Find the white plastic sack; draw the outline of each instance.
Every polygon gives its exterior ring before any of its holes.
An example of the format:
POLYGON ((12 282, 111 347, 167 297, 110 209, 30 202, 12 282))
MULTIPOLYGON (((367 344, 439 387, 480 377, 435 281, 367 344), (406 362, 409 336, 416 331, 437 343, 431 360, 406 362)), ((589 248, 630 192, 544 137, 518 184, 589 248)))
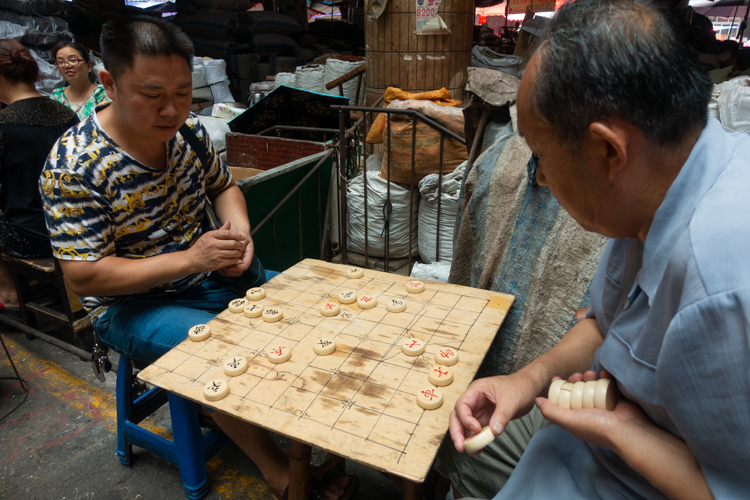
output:
POLYGON ((274 88, 277 88, 282 85, 290 87, 296 87, 296 82, 295 73, 282 72, 275 75, 275 83, 274 88))
POLYGON ((206 83, 209 85, 228 80, 226 72, 226 62, 222 59, 213 59, 209 60, 203 61, 205 72, 206 83))
POLYGON ((500 71, 518 78, 520 64, 524 61, 520 56, 499 54, 486 47, 474 46, 471 55, 471 67, 487 68, 500 71), (489 57, 483 54, 482 51, 488 51, 497 57, 489 57))
POLYGON ((204 63, 202 57, 193 57, 192 62, 192 88, 195 89, 205 87, 208 85, 206 78, 204 63))
POLYGON ((0 21, 0 39, 12 39, 18 41, 22 39, 26 31, 26 28, 17 24, 12 23, 7 21, 0 21))
MULTIPOLYGON (((391 209, 389 218, 390 240, 390 259, 407 258, 409 251, 409 202, 411 197, 412 209, 412 230, 411 234, 412 256, 418 255, 418 190, 414 189, 412 196, 408 190, 395 183, 391 183, 390 192, 391 209)), ((384 212, 387 202, 387 181, 379 176, 379 172, 367 172, 367 199, 368 257, 385 257, 385 238, 384 231, 385 223, 384 212)), ((349 251, 365 254, 364 175, 360 174, 347 183, 347 247, 349 251)))
POLYGON ((213 101, 213 96, 207 82, 204 63, 202 58, 198 57, 194 57, 192 63, 193 66, 192 71, 192 97, 193 101, 213 101))
POLYGON ((412 268, 411 277, 420 279, 424 279, 443 282, 447 283, 449 278, 451 263, 447 262, 440 262, 429 264, 427 264, 416 262, 412 268))
POLYGON ((207 130, 212 143, 216 151, 220 152, 226 149, 226 135, 230 130, 228 123, 229 120, 224 118, 219 118, 201 115, 198 115, 198 119, 207 130))
POLYGON ((310 65, 297 67, 295 72, 297 88, 308 91, 319 93, 326 93, 325 86, 325 66, 317 64, 312 64, 310 65))
POLYGON ((718 99, 720 118, 723 126, 727 131, 750 133, 750 77, 739 77, 723 83, 720 95, 718 99))
POLYGON ((377 153, 367 157, 366 164, 366 171, 380 173, 382 165, 383 158, 383 154, 377 153))
POLYGON ((56 67, 50 64, 40 56, 36 50, 30 48, 29 51, 38 64, 40 76, 35 85, 37 90, 43 95, 48 96, 57 88, 64 86, 64 80, 56 67))
POLYGON ((228 81, 221 81, 210 85, 210 88, 213 99, 212 98, 213 103, 224 103, 235 102, 234 98, 230 91, 228 81))
MULTIPOLYGON (((366 61, 352 62, 344 61, 330 58, 326 60, 325 71, 325 85, 345 75, 363 65, 366 61)), ((349 98, 349 106, 355 106, 361 104, 364 100, 364 83, 360 91, 359 102, 355 104, 355 100, 357 88, 358 78, 354 78, 343 85, 343 92, 345 97, 349 98)), ((329 94, 334 95, 340 95, 338 87, 325 91, 329 94)))
POLYGON ((441 262, 451 262, 453 255, 453 240, 460 188, 467 162, 463 162, 451 173, 443 176, 443 180, 440 199, 440 228, 437 224, 438 206, 438 187, 439 175, 430 173, 419 182, 420 195, 418 240, 421 259, 426 263, 441 262), (440 234, 439 247, 440 251, 439 256, 436 255, 437 245, 437 234, 440 234))

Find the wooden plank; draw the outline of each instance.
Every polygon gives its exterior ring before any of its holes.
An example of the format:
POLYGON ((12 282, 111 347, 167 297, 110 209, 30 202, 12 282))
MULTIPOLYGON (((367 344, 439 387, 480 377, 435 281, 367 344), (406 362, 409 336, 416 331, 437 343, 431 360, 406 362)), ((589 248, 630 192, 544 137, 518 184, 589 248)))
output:
POLYGON ((187 398, 310 445, 415 482, 423 482, 448 428, 449 415, 456 401, 474 377, 513 301, 512 295, 424 280, 427 288, 421 294, 408 294, 404 286, 410 278, 366 269, 363 279, 346 279, 345 266, 307 259, 264 284, 267 296, 262 305, 281 307, 285 318, 274 324, 224 311, 209 323, 213 335, 204 342, 184 341, 139 374, 139 378, 187 398), (436 410, 426 411, 416 404, 416 393, 433 387, 427 379, 427 372, 435 366, 434 354, 446 346, 459 351, 461 360, 453 366, 454 382, 441 389, 445 403, 436 410), (208 402, 203 399, 203 385, 215 378, 226 378, 221 367, 227 358, 245 356, 250 366, 245 374, 229 379, 230 395, 220 401, 208 402), (344 289, 377 296, 379 302, 374 309, 363 310, 354 305, 341 305, 342 314, 326 319, 319 312, 320 304, 344 289), (269 362, 265 353, 275 343, 284 342, 292 348, 292 358, 277 366, 269 362), (419 338, 427 344, 425 354, 413 358, 401 353, 400 344, 408 338, 419 338), (338 349, 329 356, 315 356, 311 345, 321 336, 335 340, 338 349), (408 304, 404 313, 389 313, 383 305, 390 298, 403 298, 408 304))

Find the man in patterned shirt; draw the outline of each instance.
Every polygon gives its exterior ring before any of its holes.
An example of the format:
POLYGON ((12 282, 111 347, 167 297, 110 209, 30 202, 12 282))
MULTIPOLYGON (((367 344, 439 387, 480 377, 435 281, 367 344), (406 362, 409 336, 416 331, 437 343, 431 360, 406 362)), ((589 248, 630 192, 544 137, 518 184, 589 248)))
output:
MULTIPOLYGON (((137 17, 107 24, 101 34, 102 58, 106 69, 99 74, 112 103, 101 108, 61 137, 50 153, 40 183, 53 250, 73 291, 83 297, 101 340, 138 362, 151 363, 187 337, 189 327, 210 320, 238 295, 208 276, 212 272, 227 278, 242 276, 247 285, 263 284, 266 275, 254 253, 244 197, 213 148, 206 130, 190 112, 192 43, 177 27, 160 19, 137 17), (223 226, 211 232, 205 210, 210 199, 223 226), (199 143, 204 151, 192 149, 199 143)), ((289 482, 287 457, 268 432, 216 411, 210 416, 258 465, 274 493, 281 496, 289 482)), ((342 476, 327 492, 333 500, 343 493, 350 479, 342 476)))

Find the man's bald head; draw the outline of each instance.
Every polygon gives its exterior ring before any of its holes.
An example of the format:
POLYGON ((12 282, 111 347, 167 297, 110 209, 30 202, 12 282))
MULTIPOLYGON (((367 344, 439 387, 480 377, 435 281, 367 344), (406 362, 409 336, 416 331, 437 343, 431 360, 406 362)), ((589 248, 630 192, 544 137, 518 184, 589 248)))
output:
POLYGON ((711 79, 702 71, 672 16, 647 0, 577 0, 565 4, 550 22, 535 55, 539 61, 531 90, 531 104, 537 115, 554 128, 561 142, 574 149, 579 145, 591 122, 608 118, 621 118, 633 124, 649 139, 661 146, 677 146, 693 131, 705 126, 707 119, 707 106, 712 87, 711 79))

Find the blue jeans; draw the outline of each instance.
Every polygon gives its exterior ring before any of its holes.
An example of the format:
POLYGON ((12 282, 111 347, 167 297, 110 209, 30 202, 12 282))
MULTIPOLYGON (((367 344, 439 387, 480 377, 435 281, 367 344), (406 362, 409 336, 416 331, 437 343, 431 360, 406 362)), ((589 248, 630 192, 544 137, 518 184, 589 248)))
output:
MULTIPOLYGON (((189 328, 197 324, 206 323, 226 308, 228 303, 238 297, 235 293, 208 279, 203 284, 176 294, 165 294, 158 296, 130 296, 108 309, 94 324, 98 337, 108 346, 134 360, 144 363, 152 363, 186 338, 189 328)), ((266 270, 265 276, 267 280, 279 273, 266 270)))

